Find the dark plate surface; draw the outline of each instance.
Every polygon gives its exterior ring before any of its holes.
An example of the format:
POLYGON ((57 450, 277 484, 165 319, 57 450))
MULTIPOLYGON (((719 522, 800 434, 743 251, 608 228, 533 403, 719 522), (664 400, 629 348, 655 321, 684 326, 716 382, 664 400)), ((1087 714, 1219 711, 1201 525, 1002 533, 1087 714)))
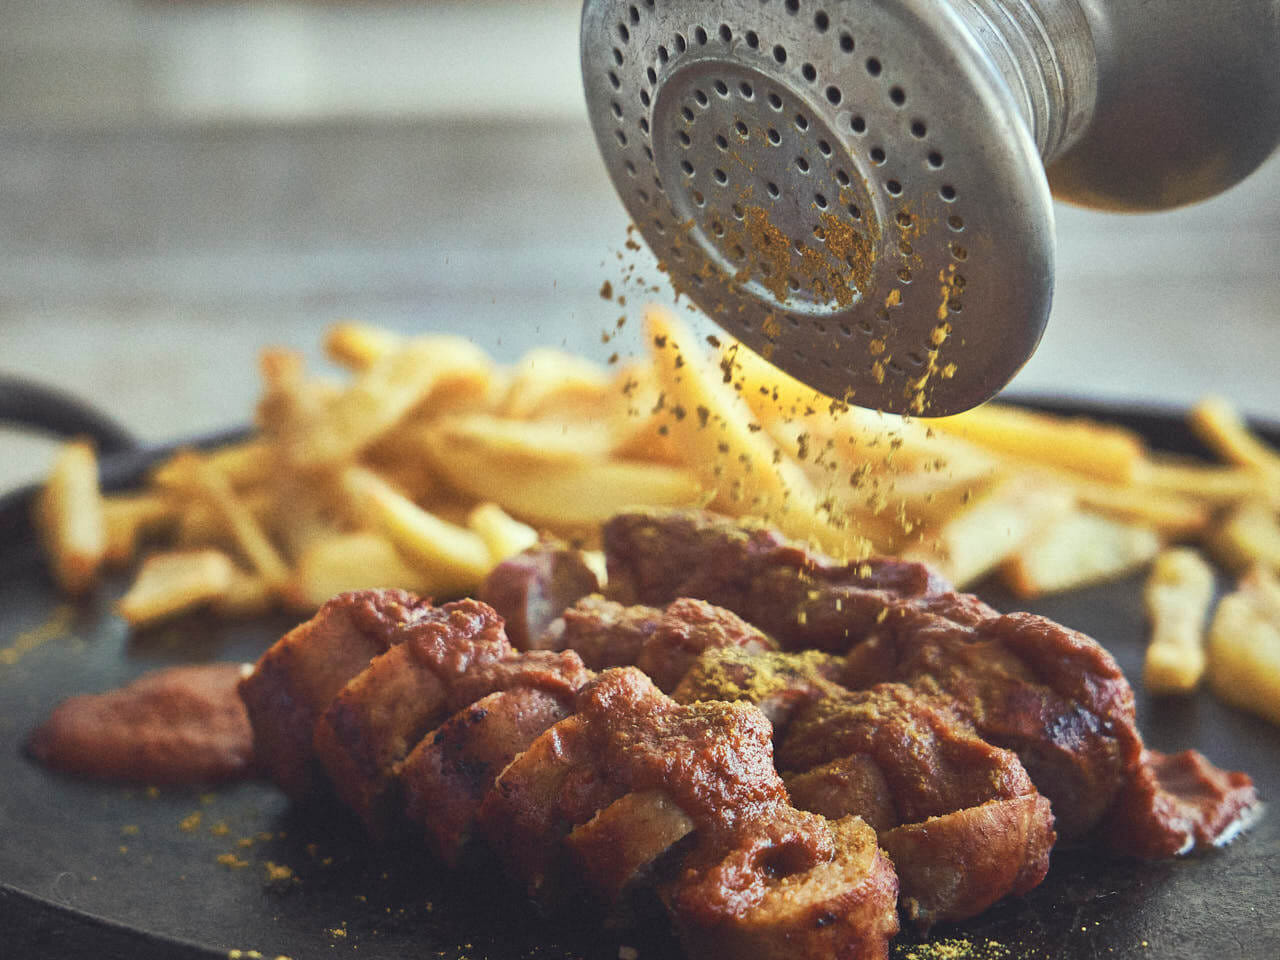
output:
MULTIPOLYGON (((541 920, 490 871, 445 872, 410 843, 393 850, 372 850, 353 821, 335 806, 292 807, 270 786, 253 783, 207 790, 145 788, 80 782, 46 772, 22 755, 24 736, 64 696, 118 686, 148 669, 179 662, 254 659, 291 621, 218 624, 192 617, 132 637, 110 610, 125 583, 118 577, 82 604, 66 604, 45 574, 25 520, 24 496, 0 500, 0 930, 4 931, 0 956, 169 958, 224 957, 236 950, 303 960, 321 957, 616 960, 620 945, 634 946, 644 960, 675 960, 681 955, 660 921, 613 933, 601 932, 592 914, 541 920)), ((1027 897, 1002 903, 974 922, 935 929, 932 939, 952 942, 955 956, 979 958, 1212 957, 1270 960, 1280 955, 1280 824, 1270 815, 1230 847, 1185 860, 1151 863, 1113 860, 1099 850, 1056 850, 1048 879, 1027 897)), ((1198 747, 1220 765, 1252 773, 1265 799, 1280 796, 1280 730, 1200 693, 1193 698, 1156 700, 1137 690, 1141 731, 1155 748, 1198 747)), ((1112 651, 1131 678, 1139 675, 1145 635, 1139 577, 1026 604, 994 588, 978 591, 1000 609, 1029 608, 1091 634, 1112 651)), ((1199 453, 1174 414, 1087 410, 1141 430, 1158 448, 1199 453)), ((134 483, 153 453, 108 457, 104 481, 113 488, 134 483)), ((914 960, 939 954, 903 936, 893 955, 914 960)))

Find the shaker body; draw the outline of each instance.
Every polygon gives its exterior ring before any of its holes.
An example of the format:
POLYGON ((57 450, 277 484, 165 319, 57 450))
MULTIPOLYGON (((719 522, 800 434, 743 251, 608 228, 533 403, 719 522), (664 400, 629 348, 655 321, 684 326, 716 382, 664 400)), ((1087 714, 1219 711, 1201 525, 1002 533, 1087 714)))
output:
POLYGON ((1097 66, 1097 94, 1092 120, 1082 137, 1047 167, 1050 187, 1059 199, 1103 209, 1138 211, 1165 209, 1209 198, 1243 180, 1267 159, 1280 141, 1280 0, 1070 0, 1083 9, 1091 31, 1097 66))

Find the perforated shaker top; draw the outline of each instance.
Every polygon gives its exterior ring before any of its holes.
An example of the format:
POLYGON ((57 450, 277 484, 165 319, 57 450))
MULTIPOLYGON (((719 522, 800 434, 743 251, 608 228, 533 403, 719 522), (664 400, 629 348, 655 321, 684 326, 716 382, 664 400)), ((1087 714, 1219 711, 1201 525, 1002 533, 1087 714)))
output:
POLYGON ((608 169, 629 213, 675 284, 719 324, 779 367, 833 397, 892 412, 941 415, 972 407, 1003 387, 1034 350, 1048 316, 1053 268, 1052 206, 1035 146, 996 73, 943 0, 689 2, 588 0, 582 15, 582 64, 591 120, 608 169))

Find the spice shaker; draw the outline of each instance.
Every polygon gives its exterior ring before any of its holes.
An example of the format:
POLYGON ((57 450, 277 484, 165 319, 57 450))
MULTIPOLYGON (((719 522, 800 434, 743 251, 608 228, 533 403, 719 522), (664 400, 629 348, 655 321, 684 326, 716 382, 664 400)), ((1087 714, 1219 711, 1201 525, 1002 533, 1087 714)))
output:
POLYGON ((1052 197, 1112 210, 1158 210, 1211 197, 1246 177, 1270 155, 1280 137, 1280 0, 585 0, 581 26, 582 69, 590 118, 604 159, 628 212, 674 283, 716 322, 780 368, 830 396, 890 412, 943 415, 968 409, 999 392, 1031 356, 1044 330, 1052 299, 1055 245, 1052 197))

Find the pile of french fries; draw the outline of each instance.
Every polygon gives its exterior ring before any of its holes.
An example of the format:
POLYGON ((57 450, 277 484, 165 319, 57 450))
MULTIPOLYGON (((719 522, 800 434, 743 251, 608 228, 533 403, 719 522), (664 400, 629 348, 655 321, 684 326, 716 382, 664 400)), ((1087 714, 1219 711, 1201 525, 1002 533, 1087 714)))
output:
MULTIPOLYGON (((333 326, 326 339, 327 355, 348 374, 342 382, 308 374, 296 353, 268 349, 260 360, 264 389, 252 438, 216 450, 184 450, 155 468, 139 493, 101 495, 91 446, 77 441, 63 449, 37 502, 37 519, 56 579, 72 594, 92 588, 103 569, 141 564, 119 610, 132 625, 143 625, 201 607, 226 616, 256 615, 279 607, 309 612, 337 592, 365 587, 399 587, 440 598, 471 593, 493 566, 549 533, 591 546, 602 522, 625 508, 703 506, 732 516, 764 518, 787 534, 847 560, 886 553, 927 561, 961 589, 993 574, 1023 597, 1065 590, 1134 573, 1175 543, 1195 545, 1241 575, 1249 598, 1280 568, 1280 456, 1256 439, 1224 400, 1208 399, 1194 409, 1189 424, 1225 462, 1214 466, 1153 453, 1130 430, 993 404, 944 420, 907 419, 855 408, 815 393, 735 342, 709 336, 706 345, 666 310, 650 308, 645 321, 646 356, 610 369, 561 351, 539 348, 505 369, 466 339, 444 335, 409 337, 349 322, 333 326)), ((1275 634, 1239 653, 1215 622, 1207 653, 1199 599, 1205 585, 1185 561, 1163 561, 1148 592, 1159 649, 1149 674, 1156 689, 1186 689, 1179 663, 1239 678, 1239 656, 1280 660, 1280 604, 1250 603, 1275 634), (1189 633, 1160 627, 1171 619, 1202 621, 1189 633)))

